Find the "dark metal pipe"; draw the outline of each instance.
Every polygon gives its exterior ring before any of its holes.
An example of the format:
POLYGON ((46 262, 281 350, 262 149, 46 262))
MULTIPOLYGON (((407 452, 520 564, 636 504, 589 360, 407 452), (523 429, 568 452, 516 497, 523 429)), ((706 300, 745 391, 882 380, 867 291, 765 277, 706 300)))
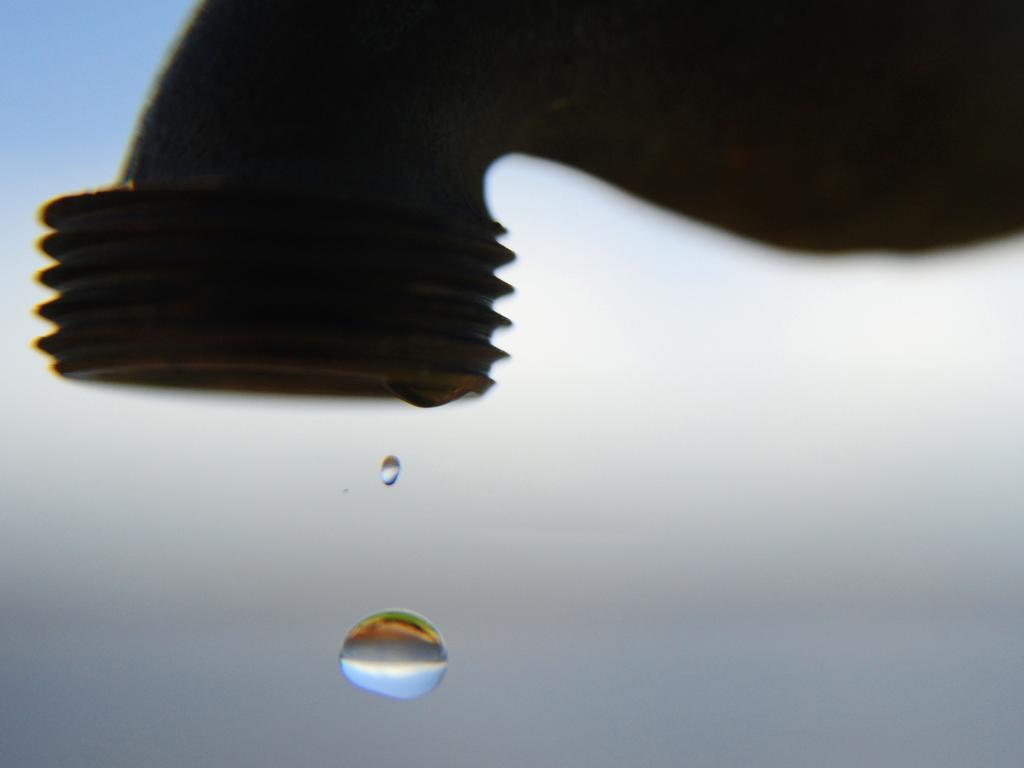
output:
POLYGON ((489 344, 493 329, 507 322, 490 305, 510 289, 492 271, 511 259, 483 202, 482 178, 492 160, 511 151, 535 154, 574 165, 673 210, 779 246, 822 252, 870 248, 913 250, 968 242, 1014 231, 1024 222, 1024 152, 1024 6, 992 0, 963 5, 952 0, 840 3, 782 0, 774 3, 608 2, 441 3, 428 0, 209 0, 201 6, 160 81, 116 188, 53 201, 43 215, 55 231, 42 245, 58 262, 41 277, 61 295, 40 310, 59 330, 40 341, 61 374, 88 379, 279 392, 398 396, 419 405, 437 405, 490 386, 489 365, 503 354, 489 344))

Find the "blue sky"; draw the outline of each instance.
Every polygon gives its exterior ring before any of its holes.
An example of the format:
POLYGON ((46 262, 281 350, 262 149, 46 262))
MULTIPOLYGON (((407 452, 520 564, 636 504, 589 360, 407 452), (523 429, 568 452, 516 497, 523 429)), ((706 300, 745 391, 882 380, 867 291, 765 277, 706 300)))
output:
POLYGON ((53 378, 29 342, 46 328, 30 312, 48 293, 34 283, 37 207, 49 197, 111 182, 152 79, 189 2, 9 3, 0 13, 0 349, 4 357, 0 419, 0 731, 0 761, 6 765, 271 765, 369 759, 437 765, 1008 765, 1022 753, 1024 536, 1021 488, 1024 240, 1012 239, 921 262, 894 261, 879 253, 826 263, 796 258, 660 212, 584 175, 529 157, 504 158, 488 175, 488 200, 520 259, 500 275, 518 290, 498 308, 517 324, 496 341, 513 356, 494 370, 499 384, 486 398, 427 412, 399 405, 172 394, 78 385, 53 378), (416 610, 435 620, 449 644, 451 667, 439 690, 410 707, 366 700, 338 677, 335 655, 348 627, 367 612, 394 606, 416 610), (401 456, 403 477, 390 489, 378 482, 378 461, 389 452, 401 456))

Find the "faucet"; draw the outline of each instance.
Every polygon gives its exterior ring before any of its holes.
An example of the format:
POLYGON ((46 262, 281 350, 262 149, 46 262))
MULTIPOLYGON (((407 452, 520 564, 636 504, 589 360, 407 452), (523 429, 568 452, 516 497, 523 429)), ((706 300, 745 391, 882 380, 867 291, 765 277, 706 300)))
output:
POLYGON ((749 2, 528 0, 521 3, 437 2, 433 0, 205 0, 195 12, 145 109, 119 179, 109 188, 63 197, 47 204, 42 218, 53 230, 40 245, 56 261, 40 278, 60 294, 38 310, 57 330, 37 342, 63 376, 87 380, 294 394, 397 397, 418 406, 436 406, 491 387, 490 366, 505 354, 491 344, 492 331, 510 322, 492 308, 512 288, 493 273, 513 259, 483 199, 483 176, 493 160, 510 152, 537 155, 577 167, 665 208, 760 241, 819 254, 868 249, 916 252, 1012 233, 1024 222, 1024 5, 980 0, 967 8, 952 0, 840 3, 787 0, 749 2))

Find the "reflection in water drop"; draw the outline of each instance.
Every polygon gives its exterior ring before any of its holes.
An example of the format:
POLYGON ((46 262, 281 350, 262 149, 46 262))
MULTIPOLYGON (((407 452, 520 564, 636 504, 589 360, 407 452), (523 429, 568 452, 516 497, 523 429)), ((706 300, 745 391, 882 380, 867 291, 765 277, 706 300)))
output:
POLYGON ((399 459, 393 455, 388 455, 383 460, 381 466, 381 478, 384 484, 389 486, 394 484, 398 479, 401 469, 401 465, 399 459))
POLYGON ((362 620, 349 632, 340 654, 340 668, 345 677, 355 686, 373 693, 397 699, 416 699, 432 691, 441 681, 447 668, 447 653, 439 632, 427 619, 414 613, 400 610, 392 610, 374 614, 362 620))

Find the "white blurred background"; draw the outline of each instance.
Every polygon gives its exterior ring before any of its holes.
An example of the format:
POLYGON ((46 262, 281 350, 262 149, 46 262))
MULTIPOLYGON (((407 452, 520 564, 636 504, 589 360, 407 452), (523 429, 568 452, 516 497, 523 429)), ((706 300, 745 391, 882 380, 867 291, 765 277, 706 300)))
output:
POLYGON ((0 9, 0 392, 0 765, 11 766, 421 765, 426 766, 1013 766, 1024 756, 1024 406, 1019 395, 1024 378, 1024 239, 1010 240, 916 260, 880 254, 821 260, 784 254, 665 214, 571 170, 526 157, 504 158, 488 176, 488 200, 520 260, 500 273, 518 292, 497 307, 516 324, 495 341, 513 357, 495 368, 498 384, 487 397, 425 412, 401 404, 180 394, 77 384, 55 378, 30 341, 47 330, 31 309, 49 296, 31 277, 45 262, 35 249, 37 207, 48 198, 112 181, 149 84, 190 2, 56 1, 0 9), (449 644, 450 670, 438 691, 412 704, 382 701, 348 687, 337 672, 336 653, 349 626, 371 611, 397 605, 435 620, 449 644), (387 452, 401 456, 404 472, 395 487, 383 487, 376 470, 387 452))

